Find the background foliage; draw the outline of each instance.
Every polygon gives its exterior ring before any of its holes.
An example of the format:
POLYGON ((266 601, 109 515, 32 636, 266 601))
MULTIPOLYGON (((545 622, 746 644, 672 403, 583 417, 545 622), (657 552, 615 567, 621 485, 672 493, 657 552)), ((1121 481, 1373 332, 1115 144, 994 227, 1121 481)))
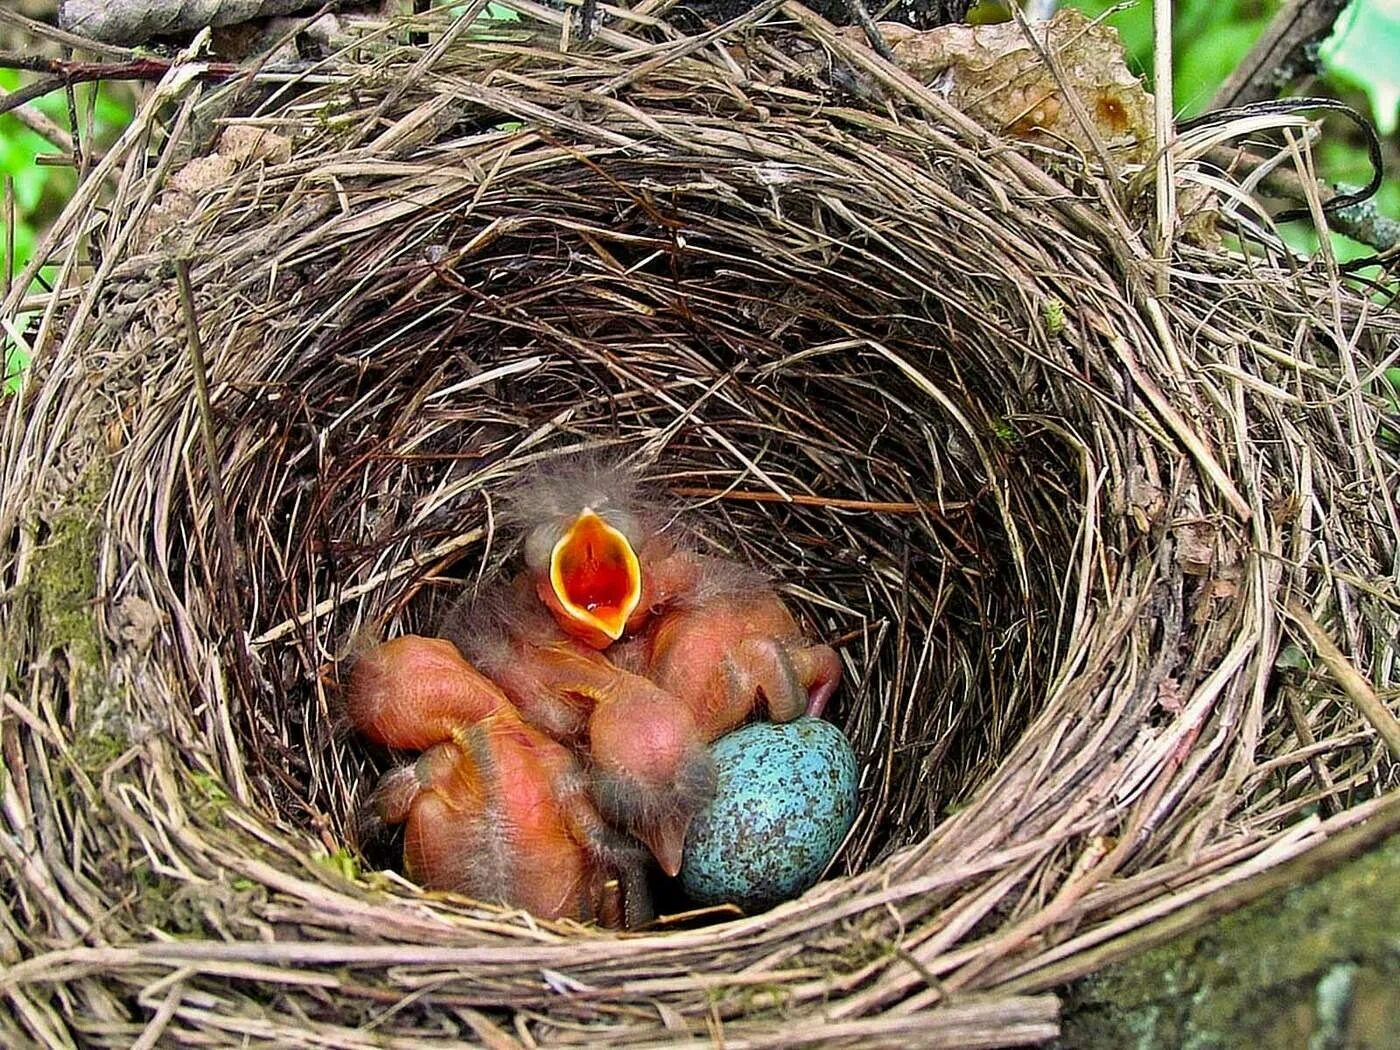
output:
MULTIPOLYGON (((58 148, 24 125, 14 114, 0 115, 0 175, 13 197, 13 221, 0 196, 0 237, 13 246, 9 252, 10 270, 4 277, 6 286, 31 256, 40 232, 56 217, 76 188, 77 176, 73 167, 39 164, 36 157, 58 155, 58 148)), ((134 92, 128 85, 77 85, 72 94, 83 142, 100 149, 114 142, 133 115, 134 92)), ((67 94, 58 91, 31 104, 65 130, 71 124, 67 94)), ((16 385, 19 372, 27 362, 24 350, 5 338, 4 392, 9 393, 16 385)), ((25 76, 14 70, 0 68, 0 89, 11 91, 20 85, 25 76)))
MULTIPOLYGON (((1400 217, 1400 134, 1400 0, 1353 0, 1320 53, 1326 72, 1318 83, 1298 85, 1294 93, 1338 97, 1370 117, 1382 136, 1387 177, 1375 201, 1382 212, 1400 217)), ((1179 117, 1191 117, 1207 109, 1212 96, 1253 45, 1282 4, 1281 0, 1178 0, 1173 7, 1174 105, 1179 117)), ((1146 0, 1125 3, 1108 0, 1076 0, 1071 5, 1091 15, 1103 15, 1120 33, 1131 64, 1148 82, 1152 81, 1152 4, 1146 0)), ((1364 185, 1371 175, 1364 141, 1354 127, 1332 117, 1316 153, 1321 176, 1330 182, 1364 185)), ((1348 259, 1370 254, 1375 250, 1337 235, 1333 242, 1339 258, 1348 259)), ((1312 233, 1297 227, 1289 230, 1296 248, 1306 251, 1316 247, 1312 233)))

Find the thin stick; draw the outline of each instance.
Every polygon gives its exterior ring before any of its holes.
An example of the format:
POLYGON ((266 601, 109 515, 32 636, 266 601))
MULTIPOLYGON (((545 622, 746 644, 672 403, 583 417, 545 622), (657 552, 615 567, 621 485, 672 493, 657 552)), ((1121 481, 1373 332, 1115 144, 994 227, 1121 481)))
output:
POLYGON ((7 23, 37 38, 52 40, 75 49, 123 60, 135 58, 139 53, 133 49, 99 41, 63 30, 29 18, 21 14, 0 8, 0 23, 7 23))
POLYGON ((1295 600, 1287 606, 1288 613, 1299 625, 1332 675, 1364 717, 1376 730, 1395 757, 1400 758, 1400 723, 1379 698, 1373 688, 1340 650, 1317 622, 1295 600))
POLYGON ((1165 296, 1169 290, 1169 278, 1176 212, 1174 165, 1174 153, 1168 147, 1174 138, 1172 55, 1172 0, 1153 0, 1154 46, 1154 127, 1157 151, 1156 182, 1157 269, 1154 281, 1157 296, 1165 296))
POLYGON ((862 0, 846 0, 846 5, 858 24, 864 32, 871 47, 883 58, 891 62, 895 62, 895 57, 891 48, 878 28, 862 0))
POLYGON ((246 634, 242 603, 237 583, 231 533, 222 481, 218 466, 218 455, 208 389, 207 372, 198 332, 198 324, 187 259, 178 259, 175 264, 180 298, 184 316, 188 348, 201 433, 207 463, 217 539, 223 568, 222 575, 235 638, 234 647, 236 662, 246 690, 251 687, 253 679, 246 649, 246 634))
MULTIPOLYGON (((172 62, 157 56, 145 55, 127 62, 94 62, 60 59, 37 55, 27 55, 10 51, 0 51, 0 68, 4 68, 48 74, 72 83, 111 79, 134 80, 159 80, 172 66, 172 62)), ((201 76, 216 79, 224 79, 246 71, 239 64, 227 62, 201 63, 201 76)))
POLYGON ((73 82, 66 82, 64 88, 73 146, 72 151, 73 165, 80 178, 84 164, 76 96, 73 82))
MULTIPOLYGON (((45 114, 32 106, 24 105, 15 108, 12 113, 23 125, 44 139, 64 154, 69 155, 73 154, 75 148, 73 138, 60 126, 45 114)), ((66 155, 62 160, 67 163, 66 155)), ((37 157, 36 163, 41 163, 37 157)))
POLYGON ((791 503, 799 505, 888 513, 931 513, 935 514, 964 511, 972 506, 972 501, 948 502, 939 503, 934 501, 902 502, 871 501, 823 497, 801 494, 783 494, 765 491, 744 491, 694 487, 678 487, 671 490, 679 495, 698 498, 717 498, 760 502, 791 503))
POLYGON ((7 299, 11 290, 15 247, 15 199, 13 177, 8 173, 3 176, 3 205, 5 221, 3 287, 3 298, 7 299))
POLYGON ((95 161, 93 143, 95 136, 94 132, 96 108, 101 85, 95 83, 87 96, 84 103, 82 116, 83 120, 81 138, 76 127, 73 133, 76 147, 81 150, 81 163, 78 170, 78 177, 80 181, 86 178, 95 161))
POLYGON ((486 535, 486 529, 475 528, 452 537, 420 555, 403 559, 391 567, 337 593, 335 597, 323 600, 310 610, 299 613, 267 630, 252 640, 252 646, 258 647, 277 641, 310 622, 327 615, 343 605, 373 591, 384 583, 394 580, 421 568, 427 563, 470 546, 486 535))
MULTIPOLYGON (((1336 788, 1320 754, 1309 754, 1308 765, 1323 794, 1321 803, 1329 816, 1337 812, 1336 788)), ((1306 718, 1306 714, 1294 690, 1288 688, 1286 701, 1288 714, 1300 742, 1305 749, 1312 749, 1316 744, 1316 739, 1306 718)))
MULTIPOLYGON (((51 74, 33 83, 22 86, 0 97, 0 114, 73 84, 103 80, 161 80, 173 64, 162 59, 147 57, 128 62, 89 62, 67 61, 0 51, 0 67, 51 74)), ((236 64, 224 62, 201 63, 195 75, 199 80, 222 81, 248 72, 236 64)))

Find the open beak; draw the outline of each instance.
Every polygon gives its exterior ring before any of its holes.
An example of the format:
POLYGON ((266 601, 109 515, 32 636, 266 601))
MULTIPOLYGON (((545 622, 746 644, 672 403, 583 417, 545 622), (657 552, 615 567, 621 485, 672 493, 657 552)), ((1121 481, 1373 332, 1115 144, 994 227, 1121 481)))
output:
POLYGON ((553 593, 564 613, 581 624, 597 630, 613 641, 621 637, 628 621, 640 602, 642 586, 640 566, 636 554, 627 538, 590 509, 585 509, 553 548, 549 564, 550 582, 553 593))

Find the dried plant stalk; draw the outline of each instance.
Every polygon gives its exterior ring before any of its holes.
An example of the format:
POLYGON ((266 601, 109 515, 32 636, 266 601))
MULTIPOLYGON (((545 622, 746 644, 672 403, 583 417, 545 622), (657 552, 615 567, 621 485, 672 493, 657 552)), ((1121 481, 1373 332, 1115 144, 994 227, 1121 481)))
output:
POLYGON ((464 29, 430 60, 377 34, 307 75, 213 89, 176 69, 91 177, 117 180, 115 194, 83 193, 52 234, 53 294, 10 293, 4 319, 28 310, 35 365, 0 434, 4 777, 0 928, 4 1042, 370 1047, 456 1044, 997 1046, 1040 1043, 1057 1030, 1053 983, 1247 887, 1394 824, 1395 764, 1334 683, 1288 655, 1287 602, 1310 609, 1381 703, 1395 704, 1397 462, 1372 384, 1400 348, 1400 322, 1322 263, 1301 263, 1240 218, 1234 228, 1264 245, 1247 258, 1174 241, 1168 296, 1157 296, 1138 227, 1153 207, 1080 158, 1001 144, 926 87, 792 3, 781 25, 691 38, 641 17, 609 23, 584 50, 557 51, 564 14, 520 0, 524 22, 464 29), (496 541, 493 497, 526 464, 579 447, 631 454, 716 546, 779 576, 811 632, 839 645, 849 678, 833 709, 863 757, 861 817, 826 882, 773 912, 712 925, 617 936, 420 891, 350 849, 346 814, 387 759, 334 732, 337 660, 366 639, 430 626, 463 585, 510 556, 496 541), (189 257, 218 463, 206 462, 173 260, 189 257), (839 88, 790 56, 827 47, 839 88), (231 554, 223 551, 211 500, 216 481, 226 495, 231 554))

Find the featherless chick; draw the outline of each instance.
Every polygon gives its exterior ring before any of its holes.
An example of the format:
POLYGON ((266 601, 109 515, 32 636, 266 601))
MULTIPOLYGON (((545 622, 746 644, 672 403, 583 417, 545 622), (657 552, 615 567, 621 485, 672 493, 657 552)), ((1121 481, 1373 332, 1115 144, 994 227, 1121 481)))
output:
POLYGON ((595 796, 610 821, 646 844, 668 875, 679 870, 684 835, 692 816, 713 797, 716 775, 705 737, 688 706, 643 676, 618 667, 604 655, 563 630, 537 602, 528 576, 492 587, 458 604, 444 619, 438 630, 501 688, 528 721, 584 751, 595 796))
POLYGON ((542 917, 597 921, 611 926, 634 925, 651 916, 642 849, 605 823, 587 794, 587 781, 572 752, 523 720, 504 693, 465 660, 449 641, 408 636, 385 643, 360 657, 351 672, 346 706, 349 720, 366 738, 388 747, 424 751, 417 761, 387 773, 362 811, 362 831, 371 836, 386 825, 405 824, 404 864, 410 876, 427 888, 458 891, 482 900, 522 907, 542 917))
POLYGON ((672 604, 694 585, 699 559, 672 527, 668 532, 665 505, 644 490, 630 468, 582 455, 542 466, 518 482, 506 495, 504 519, 523 533, 526 569, 536 594, 564 631, 594 648, 605 649, 629 632, 638 630, 651 616, 672 604))

